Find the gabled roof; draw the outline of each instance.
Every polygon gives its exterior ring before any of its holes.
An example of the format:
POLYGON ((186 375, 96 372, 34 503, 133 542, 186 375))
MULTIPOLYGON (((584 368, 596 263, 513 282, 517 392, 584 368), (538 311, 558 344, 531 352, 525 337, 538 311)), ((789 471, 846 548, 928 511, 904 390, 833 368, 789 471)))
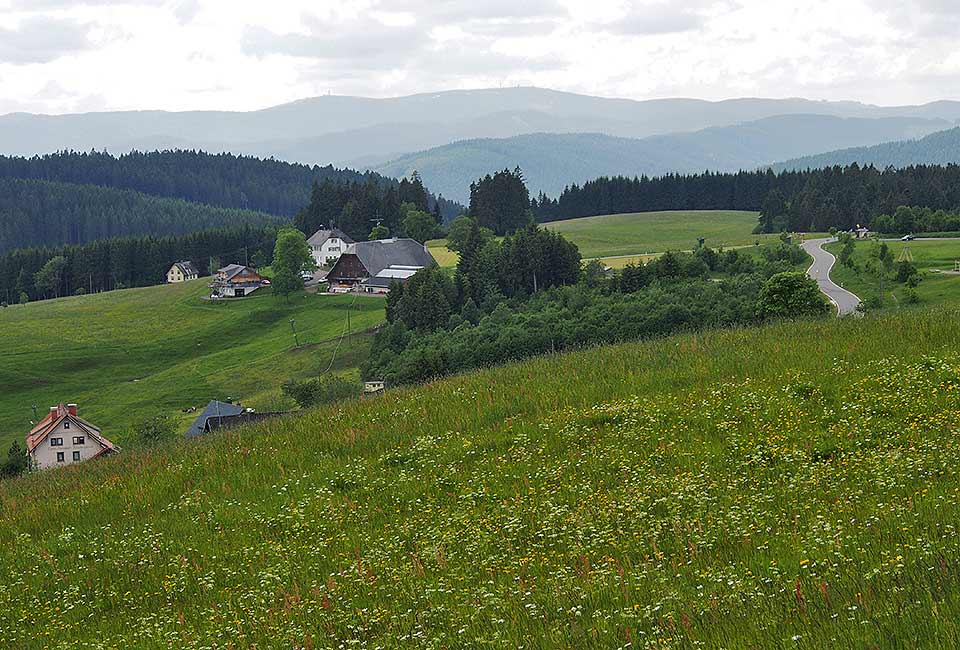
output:
POLYGON ((199 275, 197 271, 192 262, 188 261, 179 261, 174 264, 174 266, 178 267, 183 275, 187 276, 194 275, 199 275))
POLYGON ((248 271, 259 276, 258 272, 255 268, 237 264, 231 264, 218 269, 218 274, 223 273, 225 276, 226 281, 230 281, 236 276, 244 271, 248 271))
POLYGON ((208 419, 221 417, 238 415, 244 412, 243 408, 234 404, 215 400, 211 400, 197 418, 193 422, 185 433, 186 437, 194 437, 204 433, 208 419))
POLYGON ((322 229, 313 234, 306 242, 311 246, 320 246, 330 238, 333 237, 339 238, 347 244, 353 244, 354 240, 341 230, 337 228, 331 229, 322 229))
POLYGON ((32 452, 63 420, 68 420, 86 434, 95 440, 107 451, 118 451, 116 445, 101 435, 99 428, 76 415, 70 413, 68 407, 61 403, 55 407, 36 425, 32 428, 26 439, 27 451, 32 452))
MULTIPOLYGON (((412 239, 403 238, 358 242, 347 247, 344 255, 356 255, 370 276, 375 276, 386 268, 393 266, 422 267, 432 266, 436 262, 425 246, 412 239)), ((335 266, 330 275, 334 275, 335 266)))

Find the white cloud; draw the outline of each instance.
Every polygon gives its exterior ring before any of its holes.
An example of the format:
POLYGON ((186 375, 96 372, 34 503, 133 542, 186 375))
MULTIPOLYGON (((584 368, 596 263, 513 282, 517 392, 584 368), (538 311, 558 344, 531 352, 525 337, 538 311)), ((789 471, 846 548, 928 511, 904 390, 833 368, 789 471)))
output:
POLYGON ((25 109, 43 112, 87 110, 91 107, 246 110, 328 92, 381 96, 459 88, 531 83, 556 89, 634 98, 689 96, 717 99, 740 96, 806 96, 819 99, 853 99, 885 104, 918 103, 959 94, 960 78, 954 35, 960 27, 960 9, 954 0, 804 0, 789 2, 762 0, 501 0, 284 0, 267 4, 259 0, 0 0, 0 112, 25 109))
POLYGON ((47 63, 67 54, 90 48, 92 44, 89 38, 89 27, 74 21, 40 15, 26 17, 14 28, 0 28, 0 62, 18 64, 47 63))

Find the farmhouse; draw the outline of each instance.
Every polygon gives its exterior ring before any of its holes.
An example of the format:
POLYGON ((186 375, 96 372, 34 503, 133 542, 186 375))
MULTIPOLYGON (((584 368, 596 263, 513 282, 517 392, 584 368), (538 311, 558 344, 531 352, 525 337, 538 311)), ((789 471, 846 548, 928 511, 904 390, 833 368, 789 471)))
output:
POLYGON ((385 293, 393 280, 404 282, 417 271, 436 263, 425 246, 412 239, 394 238, 390 239, 354 243, 349 245, 334 265, 327 277, 332 292, 344 292, 359 289, 370 292, 385 293))
POLYGON ((178 283, 196 279, 200 276, 191 261, 180 261, 173 264, 167 273, 166 277, 168 283, 178 283))
POLYGON ((263 285, 263 279, 254 268, 236 264, 231 264, 218 270, 210 286, 212 290, 211 297, 245 297, 263 285))
POLYGON ((233 403, 211 400, 185 433, 185 437, 194 437, 220 429, 228 429, 243 425, 257 422, 282 415, 282 413, 272 412, 256 412, 251 409, 247 409, 233 403))
POLYGON ((317 230, 307 241, 316 264, 319 267, 329 266, 335 263, 344 251, 346 247, 355 242, 348 235, 338 228, 317 230))
POLYGON ((33 468, 42 469, 81 462, 107 454, 119 451, 118 447, 101 435, 100 429, 77 415, 77 404, 65 404, 50 407, 48 414, 30 431, 26 438, 27 449, 33 468))

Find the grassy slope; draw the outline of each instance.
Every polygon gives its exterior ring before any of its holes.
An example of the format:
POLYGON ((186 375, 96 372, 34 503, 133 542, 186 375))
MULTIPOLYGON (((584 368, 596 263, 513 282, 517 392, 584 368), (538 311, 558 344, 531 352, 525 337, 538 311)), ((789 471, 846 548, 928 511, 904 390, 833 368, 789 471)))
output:
MULTIPOLYGON (((621 268, 631 261, 636 263, 668 250, 691 250, 696 246, 698 237, 704 237, 707 245, 714 248, 751 245, 758 241, 773 241, 777 237, 770 235, 753 235, 752 230, 757 224, 757 213, 733 211, 666 211, 596 216, 547 223, 542 225, 560 233, 577 244, 584 258, 605 258, 606 263, 615 268, 621 268)), ((457 255, 445 248, 446 240, 433 240, 427 244, 440 265, 446 267, 456 266, 457 255)))
POLYGON ((545 226, 562 234, 577 244, 584 258, 604 257, 661 252, 668 250, 690 250, 696 246, 698 237, 705 237, 707 245, 714 248, 753 244, 757 240, 773 237, 750 234, 757 223, 757 214, 752 212, 718 211, 670 211, 611 215, 568 220, 549 223, 545 226))
MULTIPOLYGON (((932 273, 934 269, 952 271, 956 261, 960 259, 960 240, 939 241, 887 242, 895 260, 899 257, 904 247, 908 247, 918 269, 924 273, 924 278, 916 290, 923 304, 960 304, 960 275, 932 273)), ((870 248, 876 244, 872 242, 859 242, 855 248, 854 257, 858 272, 837 264, 831 272, 832 279, 854 293, 864 301, 879 293, 879 285, 876 279, 863 272, 870 248)), ((884 290, 884 309, 896 309, 904 306, 905 284, 886 280, 884 290)), ((824 248, 837 256, 841 247, 839 243, 827 244, 824 248)))
POLYGON ((958 471, 960 464, 960 361, 955 352, 957 312, 913 311, 887 317, 791 324, 677 337, 533 360, 411 389, 150 453, 138 452, 0 485, 0 645, 8 647, 481 647, 652 647, 951 647, 960 643, 960 559, 958 471))
MULTIPOLYGON (((203 280, 189 283, 128 290, 14 306, 0 310, 0 449, 5 450, 12 438, 22 438, 28 428, 34 403, 42 411, 58 401, 80 403, 81 414, 102 427, 106 436, 122 444, 127 427, 139 419, 204 404, 210 399, 232 397, 254 406, 269 406, 281 383, 292 377, 310 375, 329 364, 333 343, 324 343, 314 348, 294 352, 289 320, 294 317, 301 343, 322 343, 340 335, 351 298, 300 294, 286 304, 262 290, 247 299, 214 303, 201 299, 208 292, 203 280)), ((351 319, 355 331, 369 327, 383 320, 383 299, 359 298, 351 319)), ((340 358, 339 370, 354 366, 361 347, 356 341, 340 358)))

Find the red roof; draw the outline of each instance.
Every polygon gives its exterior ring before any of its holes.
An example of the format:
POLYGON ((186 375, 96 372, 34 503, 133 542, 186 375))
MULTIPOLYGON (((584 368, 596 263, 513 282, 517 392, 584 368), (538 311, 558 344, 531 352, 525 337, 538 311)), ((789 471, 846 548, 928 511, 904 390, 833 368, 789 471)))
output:
POLYGON ((34 426, 26 437, 27 452, 32 452, 62 420, 68 419, 86 433, 92 437, 107 451, 118 451, 116 445, 101 435, 99 428, 76 415, 75 405, 66 406, 61 402, 49 412, 38 424, 34 426))

